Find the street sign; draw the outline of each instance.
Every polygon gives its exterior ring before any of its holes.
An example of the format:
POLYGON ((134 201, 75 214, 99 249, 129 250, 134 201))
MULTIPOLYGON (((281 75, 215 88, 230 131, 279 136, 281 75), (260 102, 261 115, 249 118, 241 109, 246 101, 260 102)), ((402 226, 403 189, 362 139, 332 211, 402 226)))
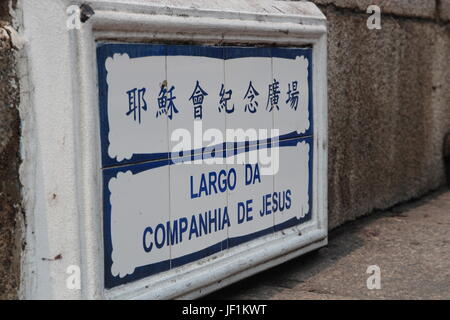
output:
POLYGON ((23 253, 21 291, 27 299, 186 299, 197 298, 323 246, 327 244, 327 167, 328 151, 327 86, 327 18, 312 1, 236 0, 90 0, 88 4, 50 0, 24 1, 24 35, 27 41, 25 85, 22 102, 32 107, 23 121, 24 158, 23 175, 24 207, 27 214, 26 247, 23 253))
POLYGON ((307 47, 251 47, 100 43, 97 49, 103 189, 104 278, 106 289, 156 274, 215 257, 239 245, 310 221, 313 217, 314 135, 312 49, 307 47))

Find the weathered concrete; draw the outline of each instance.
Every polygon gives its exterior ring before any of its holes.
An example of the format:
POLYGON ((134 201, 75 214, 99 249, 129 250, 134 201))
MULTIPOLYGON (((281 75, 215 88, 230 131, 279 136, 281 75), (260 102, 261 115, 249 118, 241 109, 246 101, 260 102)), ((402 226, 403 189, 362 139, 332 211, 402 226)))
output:
POLYGON ((444 21, 450 21, 450 0, 440 0, 440 3, 438 8, 440 16, 440 20, 441 19, 444 21))
POLYGON ((0 186, 0 299, 9 299, 16 298, 19 285, 20 274, 21 228, 22 219, 20 185, 18 173, 20 161, 19 150, 20 140, 20 122, 18 110, 19 98, 19 90, 15 67, 15 56, 8 33, 3 27, 11 22, 9 14, 9 1, 2 1, 0 5, 0 118, 0 175, 1 179, 0 186))
POLYGON ((338 7, 366 12, 369 5, 378 5, 380 8, 383 14, 390 14, 408 17, 431 18, 435 18, 437 11, 437 2, 434 0, 310 0, 319 5, 332 5, 338 7))
POLYGON ((383 17, 381 30, 369 30, 366 26, 367 14, 354 12, 346 9, 337 9, 333 6, 324 6, 323 10, 329 21, 329 182, 329 215, 330 229, 344 222, 379 209, 388 208, 397 203, 420 196, 446 183, 442 147, 444 136, 450 129, 450 62, 448 58, 450 51, 450 34, 447 26, 428 21, 405 18, 383 17))
POLYGON ((417 202, 397 206, 388 211, 366 217, 337 229, 331 233, 328 247, 321 249, 317 252, 299 258, 218 292, 206 298, 225 299, 401 299, 450 299, 450 233, 450 190, 441 190, 417 202), (380 266, 381 276, 381 290, 368 290, 366 283, 368 277, 367 268, 371 265, 380 266))

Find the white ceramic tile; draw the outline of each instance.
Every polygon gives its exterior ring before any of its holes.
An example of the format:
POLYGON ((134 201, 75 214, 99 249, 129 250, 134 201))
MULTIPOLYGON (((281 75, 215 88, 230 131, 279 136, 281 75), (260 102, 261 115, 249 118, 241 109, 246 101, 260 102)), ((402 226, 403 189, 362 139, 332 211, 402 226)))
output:
MULTIPOLYGON (((184 256, 210 247, 216 244, 221 250, 221 242, 227 239, 227 232, 228 224, 225 218, 225 209, 227 205, 226 194, 226 189, 220 190, 219 184, 219 179, 220 171, 225 169, 223 165, 189 164, 179 163, 170 167, 170 181, 171 199, 170 214, 172 223, 177 223, 180 228, 183 219, 187 224, 186 231, 182 233, 178 231, 178 238, 172 246, 171 255, 172 261, 184 256), (201 220, 205 221, 208 223, 202 227, 201 220), (211 218, 216 217, 216 222, 211 218)), ((223 189, 223 184, 220 185, 223 189)))
POLYGON ((167 62, 168 89, 174 86, 175 103, 179 112, 173 116, 169 123, 169 142, 171 151, 180 144, 181 139, 177 132, 183 134, 182 130, 187 130, 191 138, 190 141, 191 149, 197 149, 208 146, 212 144, 221 144, 224 139, 216 141, 206 137, 210 129, 217 130, 222 134, 225 132, 225 114, 218 111, 220 86, 223 82, 224 72, 224 63, 223 59, 207 57, 191 56, 174 56, 168 55, 167 62), (196 88, 203 91, 203 103, 194 102, 193 92, 196 88), (199 118, 199 113, 201 109, 202 119, 199 118))
POLYGON ((279 147, 279 158, 280 160, 278 173, 274 174, 274 193, 278 193, 279 203, 278 210, 274 211, 275 221, 275 225, 288 221, 293 218, 300 219, 304 217, 311 209, 309 205, 309 196, 308 192, 309 182, 309 153, 311 145, 303 140, 295 146, 279 147))
POLYGON ((286 134, 295 131, 299 134, 304 134, 310 128, 309 118, 308 101, 309 97, 308 82, 308 60, 302 56, 298 56, 294 59, 272 57, 273 63, 273 76, 280 84, 280 89, 281 93, 279 103, 280 111, 274 114, 274 128, 280 129, 280 135, 286 134))
POLYGON ((158 224, 165 226, 169 220, 169 166, 164 166, 133 174, 131 170, 140 165, 135 165, 127 167, 110 179, 106 186, 110 189, 111 219, 112 263, 111 271, 113 276, 123 277, 134 272, 136 268, 170 259, 170 245, 163 238, 163 233, 158 224), (146 244, 144 246, 144 232, 146 244), (154 237, 158 235, 158 241, 154 237))
POLYGON ((229 108, 235 107, 233 113, 227 113, 226 123, 227 129, 264 129, 271 130, 273 125, 273 113, 278 110, 270 110, 270 104, 267 110, 268 94, 268 87, 271 81, 272 76, 271 65, 271 57, 242 57, 225 60, 225 90, 232 90, 231 98, 228 102, 229 108), (251 97, 252 88, 256 91, 258 95, 254 94, 253 101, 251 97), (250 81, 252 86, 246 98, 247 91, 250 87, 250 81))
POLYGON ((140 58, 131 58, 126 54, 114 54, 114 56, 107 58, 105 64, 107 72, 108 99, 109 145, 107 150, 109 157, 119 162, 125 159, 129 159, 136 154, 168 152, 167 134, 161 134, 167 132, 167 121, 165 117, 157 117, 157 99, 160 86, 165 81, 165 56, 151 56, 140 58))
POLYGON ((273 229, 274 217, 270 210, 265 210, 263 203, 264 197, 273 193, 273 175, 262 175, 258 158, 258 150, 248 152, 230 158, 234 164, 227 164, 228 170, 234 169, 236 172, 237 180, 235 190, 229 191, 228 200, 228 206, 230 211, 231 225, 228 230, 228 234, 230 246, 234 245, 238 242, 240 242, 239 237, 245 236, 268 229, 273 229), (241 158, 244 154, 246 158, 241 158))

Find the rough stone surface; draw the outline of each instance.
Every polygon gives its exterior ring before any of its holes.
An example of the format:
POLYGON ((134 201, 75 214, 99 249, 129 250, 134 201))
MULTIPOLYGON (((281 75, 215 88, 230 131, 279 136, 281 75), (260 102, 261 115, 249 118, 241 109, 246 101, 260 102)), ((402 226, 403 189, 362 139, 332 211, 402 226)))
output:
POLYGON ((369 5, 378 5, 380 8, 382 13, 409 17, 430 18, 435 18, 436 14, 436 0, 309 0, 320 5, 333 5, 340 8, 344 8, 366 12, 369 5))
POLYGON ((379 209, 386 209, 400 202, 420 196, 446 183, 442 147, 445 135, 450 129, 450 62, 448 58, 450 50, 450 34, 448 28, 432 22, 388 17, 383 19, 381 30, 370 30, 366 28, 366 15, 344 10, 337 10, 333 7, 322 8, 328 19, 329 29, 328 43, 329 125, 329 224, 331 229, 344 222, 379 209))
POLYGON ((440 18, 441 19, 444 21, 450 21, 450 0, 440 0, 440 4, 439 8, 440 18))
POLYGON ((21 230, 21 204, 20 185, 18 173, 20 161, 19 153, 20 123, 18 110, 19 96, 18 80, 15 71, 15 59, 9 36, 2 26, 10 21, 9 12, 9 1, 2 1, 0 5, 0 54, 0 166, 0 280, 0 299, 12 299, 17 297, 17 291, 19 286, 20 272, 21 230))
POLYGON ((331 233, 328 246, 310 254, 298 258, 217 292, 205 298, 225 299, 358 299, 450 299, 450 233, 450 191, 446 189, 435 193, 419 201, 395 207, 388 211, 366 217, 337 229, 331 233), (379 266, 381 273, 381 289, 369 290, 366 285, 368 276, 367 268, 372 265, 379 266))

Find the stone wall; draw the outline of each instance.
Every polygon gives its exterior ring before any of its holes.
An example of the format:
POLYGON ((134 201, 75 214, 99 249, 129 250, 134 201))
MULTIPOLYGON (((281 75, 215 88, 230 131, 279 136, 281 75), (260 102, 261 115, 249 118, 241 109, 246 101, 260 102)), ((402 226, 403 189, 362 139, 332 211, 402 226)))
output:
POLYGON ((20 121, 18 109, 19 103, 19 81, 16 75, 15 54, 8 29, 11 24, 10 5, 12 9, 15 5, 9 1, 1 1, 0 6, 0 299, 12 299, 17 297, 17 291, 19 287, 20 276, 21 230, 22 218, 19 174, 18 173, 20 162, 19 148, 20 144, 20 121))
POLYGON ((446 183, 443 154, 444 135, 450 131, 450 0, 396 0, 388 1, 366 0, 312 0, 322 9, 328 20, 329 147, 329 227, 333 228, 349 220, 421 196, 446 183), (378 4, 381 8, 381 30, 369 30, 366 26, 368 15, 365 10, 369 4, 378 4))

